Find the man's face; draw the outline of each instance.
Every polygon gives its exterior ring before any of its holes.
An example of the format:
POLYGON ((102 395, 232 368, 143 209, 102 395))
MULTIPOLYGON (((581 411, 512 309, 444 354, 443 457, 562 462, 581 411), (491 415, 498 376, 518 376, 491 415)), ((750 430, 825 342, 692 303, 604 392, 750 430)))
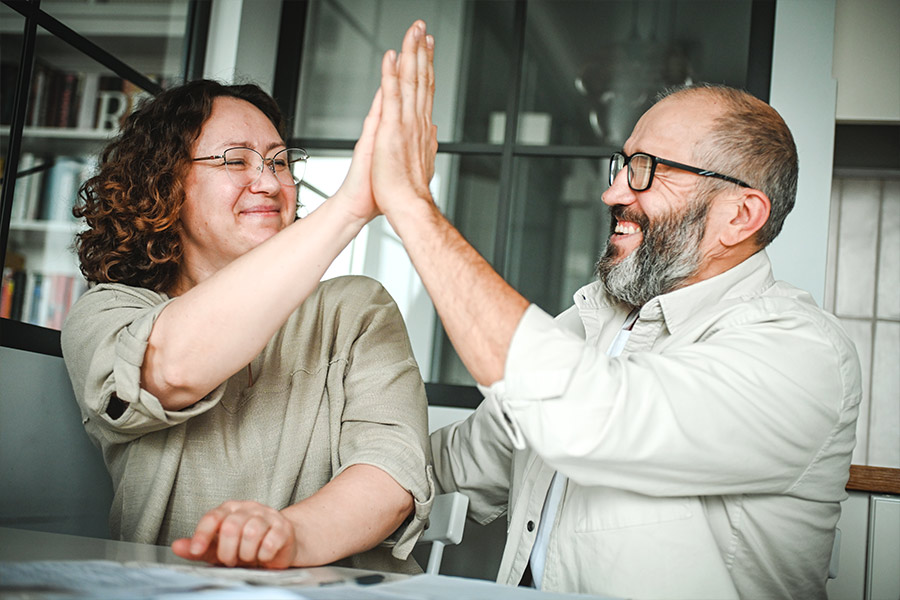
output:
MULTIPOLYGON (((707 222, 713 201, 696 197, 697 175, 658 164, 651 187, 643 192, 635 192, 628 187, 626 169, 619 173, 613 184, 603 195, 603 201, 611 207, 612 231, 605 254, 598 263, 597 272, 611 295, 633 306, 641 306, 654 297, 703 279, 703 273, 714 245, 715 231, 708 231, 707 222)), ((688 164, 692 164, 692 149, 696 141, 708 131, 715 108, 706 97, 676 98, 663 100, 652 108, 640 119, 624 148, 626 155, 642 152, 688 164)))
POLYGON ((610 295, 632 306, 641 306, 654 297, 675 289, 696 273, 701 260, 700 244, 705 232, 709 203, 700 199, 679 210, 661 215, 651 221, 645 215, 630 213, 623 205, 610 208, 613 219, 611 238, 605 253, 596 266, 596 272, 610 295), (637 223, 641 230, 642 240, 637 248, 626 254, 611 241, 615 234, 616 223, 625 221, 637 223))

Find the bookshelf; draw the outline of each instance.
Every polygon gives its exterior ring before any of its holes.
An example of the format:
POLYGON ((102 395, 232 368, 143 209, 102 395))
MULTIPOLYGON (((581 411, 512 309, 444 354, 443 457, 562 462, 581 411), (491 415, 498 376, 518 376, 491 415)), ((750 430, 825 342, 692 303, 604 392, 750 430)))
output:
POLYGON ((0 317, 7 319, 6 332, 17 322, 54 330, 60 329, 68 309, 87 286, 80 273, 74 247, 75 234, 84 226, 71 215, 81 184, 95 172, 98 154, 143 97, 185 80, 188 62, 188 41, 197 24, 191 22, 192 8, 203 0, 75 0, 34 3, 5 0, 0 5, 0 142, 4 177, 0 228, 4 265, 0 285, 0 317), (7 177, 7 167, 15 167, 16 177, 7 177))

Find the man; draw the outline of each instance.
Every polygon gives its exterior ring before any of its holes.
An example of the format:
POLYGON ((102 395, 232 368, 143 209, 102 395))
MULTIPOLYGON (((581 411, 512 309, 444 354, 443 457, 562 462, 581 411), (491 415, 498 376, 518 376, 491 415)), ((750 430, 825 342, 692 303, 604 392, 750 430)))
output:
POLYGON ((764 248, 779 232, 796 194, 797 157, 790 131, 775 110, 746 93, 723 87, 691 87, 666 95, 640 119, 622 150, 611 158, 610 188, 603 195, 616 224, 598 268, 599 280, 574 294, 575 306, 553 319, 509 287, 439 213, 427 189, 433 131, 430 116, 433 44, 422 30, 407 37, 398 60, 390 53, 382 65, 383 102, 373 158, 372 182, 376 203, 402 239, 462 360, 485 392, 485 400, 470 418, 432 435, 436 477, 441 489, 467 493, 472 516, 483 524, 506 513, 510 529, 497 581, 515 585, 530 578, 542 589, 645 598, 822 598, 855 435, 855 422, 861 393, 859 366, 854 347, 834 318, 821 311, 807 293, 775 280, 764 248))

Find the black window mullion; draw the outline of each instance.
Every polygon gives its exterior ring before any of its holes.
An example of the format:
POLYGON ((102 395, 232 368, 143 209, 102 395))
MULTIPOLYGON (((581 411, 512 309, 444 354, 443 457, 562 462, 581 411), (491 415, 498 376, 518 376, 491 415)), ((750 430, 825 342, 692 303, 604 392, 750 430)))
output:
POLYGON ((183 50, 182 63, 183 82, 191 81, 202 77, 206 54, 206 49, 208 40, 211 5, 212 0, 190 0, 188 11, 186 27, 186 37, 183 50))
POLYGON ((306 25, 310 7, 308 0, 283 0, 281 8, 280 28, 276 58, 275 79, 273 83, 273 96, 287 120, 287 136, 294 136, 294 119, 296 114, 299 90, 303 48, 306 30, 306 25))
MULTIPOLYGON (((19 11, 25 18, 22 48, 10 127, 10 132, 2 190, 0 197, 0 265, 4 265, 9 239, 9 231, 13 198, 26 113, 33 69, 36 37, 36 24, 33 11, 29 10, 29 14, 19 11)), ((36 11, 39 6, 39 0, 32 4, 23 5, 36 11)), ((4 4, 10 4, 4 0, 4 4)))
POLYGON ((526 27, 526 1, 516 2, 513 23, 513 48, 515 64, 509 86, 504 139, 501 156, 501 164, 497 218, 497 226, 492 261, 494 267, 502 277, 507 274, 507 248, 511 225, 510 218, 512 209, 513 175, 520 97, 520 90, 524 60, 524 54, 526 27))

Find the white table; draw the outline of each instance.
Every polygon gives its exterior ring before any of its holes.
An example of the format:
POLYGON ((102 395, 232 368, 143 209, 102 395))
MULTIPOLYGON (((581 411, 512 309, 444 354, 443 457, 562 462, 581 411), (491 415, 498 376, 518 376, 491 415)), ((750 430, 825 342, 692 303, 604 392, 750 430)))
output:
MULTIPOLYGON (((240 580, 268 587, 258 589, 260 595, 253 595, 254 587, 241 596, 223 596, 235 598, 266 598, 266 590, 297 594, 314 600, 345 599, 375 600, 427 598, 437 600, 553 600, 600 599, 595 596, 554 594, 526 588, 516 588, 481 580, 435 575, 412 576, 332 566, 276 571, 219 568, 201 565, 178 557, 167 547, 61 534, 0 527, 0 561, 21 566, 34 561, 54 561, 53 568, 63 568, 61 561, 78 561, 89 566, 95 561, 110 561, 121 564, 140 572, 143 568, 169 567, 166 571, 175 571, 232 582, 240 580)), ((39 590, 25 592, 25 597, 15 591, 12 598, 40 599, 46 595, 39 590)), ((223 591, 189 593, 191 598, 211 599, 223 591)), ((9 592, 0 580, 0 598, 5 598, 9 592)))

